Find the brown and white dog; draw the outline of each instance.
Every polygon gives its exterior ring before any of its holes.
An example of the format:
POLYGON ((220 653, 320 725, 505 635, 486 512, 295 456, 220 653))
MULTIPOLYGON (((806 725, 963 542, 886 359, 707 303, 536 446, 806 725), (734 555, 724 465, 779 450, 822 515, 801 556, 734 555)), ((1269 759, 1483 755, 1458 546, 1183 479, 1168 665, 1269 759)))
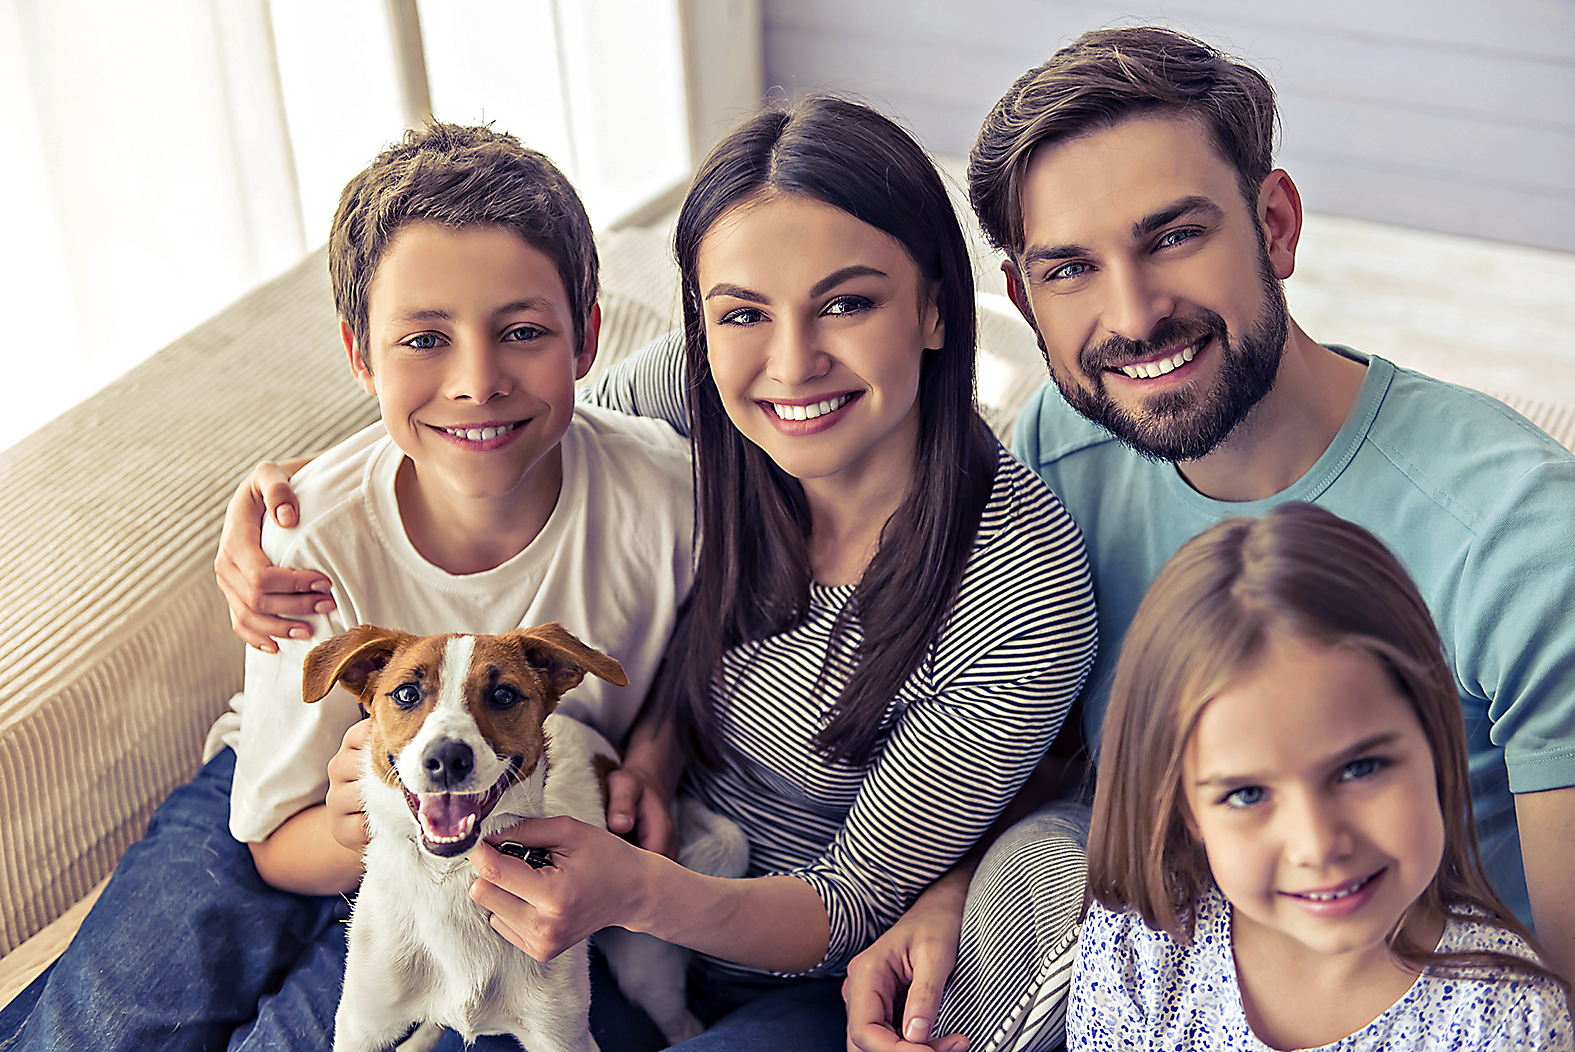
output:
MULTIPOLYGON (((556 623, 495 636, 457 635, 422 637, 374 626, 358 626, 313 648, 303 668, 303 699, 314 703, 340 683, 357 695, 372 719, 360 783, 369 833, 364 878, 350 921, 344 990, 335 1021, 334 1052, 368 1052, 393 1046, 419 1021, 454 1028, 469 1043, 481 1034, 510 1033, 532 1052, 592 1052, 598 1048, 588 1029, 589 977, 586 944, 581 943, 548 962, 535 962, 492 931, 486 912, 467 897, 473 874, 463 857, 481 837, 496 834, 525 818, 565 815, 605 828, 605 775, 618 764, 616 751, 596 731, 553 711, 560 697, 590 673, 619 686, 628 682, 618 662, 582 643, 556 623)), ((615 931, 602 946, 625 994, 643 1007, 671 1042, 681 1040, 702 1029, 685 1005, 683 987, 687 952, 650 937, 615 931)), ((748 845, 736 826, 687 801, 681 814, 682 862, 714 875, 741 876, 747 864, 748 845)), ((407 1049, 435 1042, 439 1027, 424 1027, 402 1046, 407 1049)))

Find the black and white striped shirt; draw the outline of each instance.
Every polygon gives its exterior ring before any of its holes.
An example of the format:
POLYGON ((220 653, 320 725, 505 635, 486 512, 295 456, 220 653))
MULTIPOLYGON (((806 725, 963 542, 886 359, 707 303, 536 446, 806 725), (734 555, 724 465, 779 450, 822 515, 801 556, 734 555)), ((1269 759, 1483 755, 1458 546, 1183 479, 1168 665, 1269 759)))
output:
MULTIPOLYGON (((798 628, 734 648, 724 656, 715 702, 734 766, 719 772, 690 770, 688 783, 707 806, 739 823, 751 840, 751 875, 790 874, 806 881, 821 895, 830 917, 831 939, 827 957, 806 975, 839 974, 849 959, 880 935, 921 892, 969 849, 1014 795, 1058 730, 1092 663, 1096 642, 1092 587, 1080 534, 1054 494, 1026 467, 1001 448, 996 475, 950 619, 888 708, 881 743, 869 764, 856 768, 828 761, 812 744, 851 673, 860 630, 855 617, 834 642, 831 628, 857 586, 810 586, 809 612, 798 628)), ((596 402, 685 425, 680 339, 672 333, 609 372, 595 393, 596 402)))

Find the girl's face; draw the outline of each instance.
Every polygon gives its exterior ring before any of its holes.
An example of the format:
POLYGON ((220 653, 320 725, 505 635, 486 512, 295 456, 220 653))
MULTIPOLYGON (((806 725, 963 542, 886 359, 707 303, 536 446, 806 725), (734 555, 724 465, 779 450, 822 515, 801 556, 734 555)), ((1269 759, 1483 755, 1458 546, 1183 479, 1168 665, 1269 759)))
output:
POLYGON ((761 447, 782 469, 801 480, 838 479, 843 482, 912 477, 917 446, 919 377, 923 352, 942 345, 943 328, 933 296, 901 242, 833 206, 803 196, 775 194, 736 204, 708 230, 697 252, 697 282, 703 305, 710 366, 727 413, 746 438, 761 447))
POLYGON ((1431 751, 1415 712, 1374 657, 1356 648, 1325 647, 1276 630, 1261 660, 1205 705, 1184 755, 1183 779, 1190 826, 1204 846, 1215 881, 1233 908, 1233 937, 1239 956, 1245 944, 1285 955, 1374 955, 1345 958, 1355 964, 1387 958, 1386 937, 1433 879, 1443 858, 1444 830, 1431 751))

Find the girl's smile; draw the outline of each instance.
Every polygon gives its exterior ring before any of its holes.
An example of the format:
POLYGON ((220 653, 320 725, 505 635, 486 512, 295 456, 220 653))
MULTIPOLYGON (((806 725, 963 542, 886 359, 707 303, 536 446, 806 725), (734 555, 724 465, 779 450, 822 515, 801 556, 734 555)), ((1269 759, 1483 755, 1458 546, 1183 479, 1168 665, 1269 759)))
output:
POLYGON ((1389 963, 1387 938, 1437 873, 1445 841, 1432 755, 1415 711, 1374 656, 1355 646, 1327 647, 1276 629, 1260 659, 1205 705, 1187 747, 1184 765, 1189 824, 1204 846, 1215 881, 1233 908, 1233 934, 1239 962, 1271 947, 1278 960, 1302 961, 1315 968, 1336 958, 1358 968, 1389 963))

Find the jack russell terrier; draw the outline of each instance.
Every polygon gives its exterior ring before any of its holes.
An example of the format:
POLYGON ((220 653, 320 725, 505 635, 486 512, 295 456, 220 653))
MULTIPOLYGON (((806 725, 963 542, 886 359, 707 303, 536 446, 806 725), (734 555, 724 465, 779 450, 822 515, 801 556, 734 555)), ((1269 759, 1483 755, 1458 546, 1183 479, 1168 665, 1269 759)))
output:
MULTIPOLYGON (((481 1034, 511 1033, 531 1052, 597 1052, 588 1027, 589 969, 584 941, 547 962, 537 962, 502 939, 490 926, 487 912, 467 897, 473 874, 463 858, 481 837, 494 835, 525 818, 567 815, 605 829, 605 777, 618 763, 616 750, 595 730, 553 711, 560 697, 590 673, 619 686, 628 684, 619 662, 585 645, 555 623, 503 634, 420 637, 367 624, 315 646, 304 663, 303 699, 318 702, 338 683, 357 695, 371 719, 360 783, 370 840, 365 851, 365 875, 350 921, 344 990, 335 1021, 334 1052, 372 1052, 398 1043, 415 1023, 424 1023, 400 1048, 430 1048, 445 1025, 458 1031, 468 1044, 481 1034)), ((647 935, 609 928, 597 937, 624 994, 645 1009, 670 1042, 684 1040, 703 1029, 684 1003, 687 951, 647 935)), ((737 826, 687 799, 680 809, 681 862, 709 875, 741 876, 747 867, 748 844, 737 826)))

